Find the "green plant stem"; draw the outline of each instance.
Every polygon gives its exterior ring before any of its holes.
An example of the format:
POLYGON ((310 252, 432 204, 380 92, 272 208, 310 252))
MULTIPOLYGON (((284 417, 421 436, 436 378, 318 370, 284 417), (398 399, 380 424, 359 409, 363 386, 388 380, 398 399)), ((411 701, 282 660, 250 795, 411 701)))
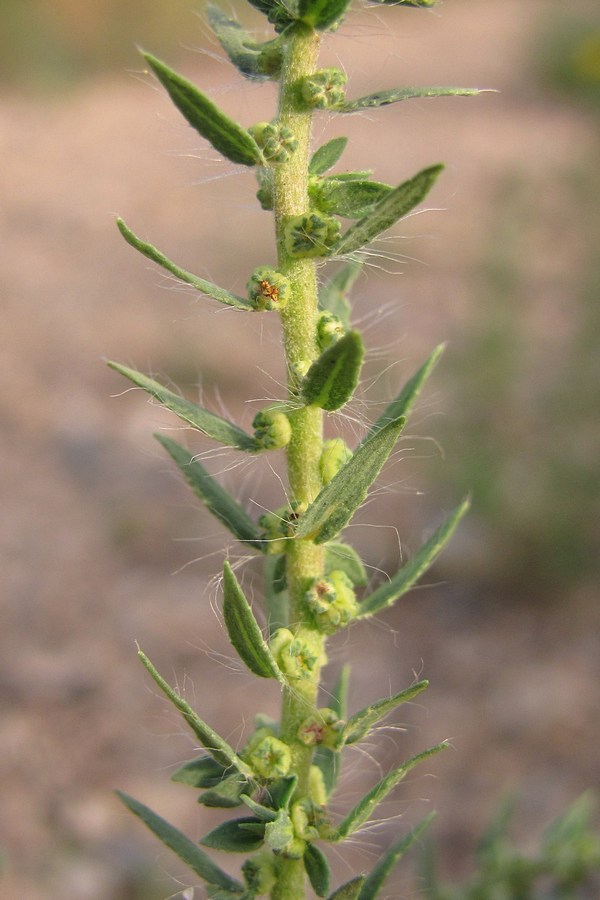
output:
MULTIPOLYGON (((320 37, 311 29, 299 24, 290 33, 285 52, 280 83, 279 108, 279 123, 291 130, 299 145, 286 162, 275 167, 273 172, 274 210, 278 257, 278 269, 290 279, 292 286, 291 298, 282 313, 283 337, 289 383, 289 397, 293 408, 299 381, 317 354, 316 328, 318 309, 316 266, 314 260, 292 258, 287 252, 284 241, 284 227, 289 218, 308 212, 308 168, 310 149, 311 111, 299 104, 297 86, 301 78, 314 72, 318 56, 320 37)), ((316 497, 322 485, 319 465, 323 441, 323 411, 316 407, 308 406, 295 410, 291 415, 292 437, 287 449, 288 478, 292 498, 302 509, 316 497)), ((297 740, 298 727, 316 705, 320 676, 320 666, 296 686, 285 689, 282 703, 281 736, 292 748, 293 771, 298 777, 296 801, 308 795, 312 749, 297 740)), ((290 541, 287 557, 287 577, 290 600, 290 621, 300 640, 307 631, 302 624, 302 599, 308 581, 323 573, 323 554, 321 548, 307 540, 290 541)), ((271 894, 272 900, 287 900, 305 897, 305 873, 303 860, 281 859, 277 884, 271 894)), ((324 638, 313 631, 307 636, 323 650, 324 638)))

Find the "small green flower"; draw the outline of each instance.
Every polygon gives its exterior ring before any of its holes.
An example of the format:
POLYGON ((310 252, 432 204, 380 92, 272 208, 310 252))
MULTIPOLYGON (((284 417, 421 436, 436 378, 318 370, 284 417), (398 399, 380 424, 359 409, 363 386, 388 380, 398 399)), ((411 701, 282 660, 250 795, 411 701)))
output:
POLYGON ((263 157, 268 163, 275 164, 280 163, 288 159, 298 146, 298 142, 290 129, 284 126, 267 122, 259 122, 248 130, 262 151, 263 157))
POLYGON ((288 278, 272 268, 265 266, 260 266, 254 270, 247 284, 249 300, 257 310, 265 310, 282 309, 286 304, 291 290, 291 286, 288 278))
POLYGON ((243 757, 253 769, 259 777, 266 779, 274 779, 286 776, 289 772, 292 761, 291 751, 288 745, 276 737, 267 729, 259 729, 252 736, 243 752, 243 757))
POLYGON ((322 745, 333 749, 337 747, 344 724, 335 711, 329 708, 320 708, 313 714, 305 719, 298 731, 298 737, 301 742, 308 746, 322 745))
POLYGON ((289 442, 291 437, 292 431, 290 422, 288 416, 280 410, 270 408, 266 408, 257 413, 253 421, 253 425, 255 437, 265 450, 277 449, 285 447, 289 442))
POLYGON ((339 221, 330 216, 324 216, 314 212, 310 212, 306 214, 290 218, 285 226, 284 235, 286 249, 290 256, 307 258, 327 255, 329 251, 337 241, 341 227, 339 221))
POLYGON ((273 636, 271 640, 271 650, 281 670, 290 678, 301 680, 310 679, 315 671, 320 665, 324 664, 324 653, 310 644, 308 640, 297 638, 288 628, 280 628, 273 636))
POLYGON ((343 627, 347 626, 355 616, 358 610, 358 605, 352 583, 346 573, 340 570, 335 570, 330 573, 328 578, 314 579, 305 595, 305 600, 307 607, 312 614, 316 625, 322 634, 331 634, 343 627))
POLYGON ((350 449, 342 438, 332 438, 323 442, 323 449, 320 460, 320 470, 324 485, 329 483, 341 468, 345 464, 350 460, 353 454, 350 449))
POLYGON ((329 109, 337 107, 344 103, 345 97, 344 87, 347 82, 347 74, 336 68, 326 68, 317 71, 311 75, 303 78, 300 83, 300 93, 303 100, 309 108, 329 109))

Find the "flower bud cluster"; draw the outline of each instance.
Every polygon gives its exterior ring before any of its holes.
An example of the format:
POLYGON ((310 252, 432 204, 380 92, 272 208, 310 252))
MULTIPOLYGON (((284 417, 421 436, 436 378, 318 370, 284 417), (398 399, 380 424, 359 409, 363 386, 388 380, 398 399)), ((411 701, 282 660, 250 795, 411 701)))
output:
POLYGON ((347 82, 347 75, 338 68, 325 68, 315 72, 311 75, 304 77, 300 83, 300 92, 302 99, 310 108, 329 109, 340 106, 345 101, 345 94, 344 87, 347 82))
POLYGON ((290 129, 284 126, 267 122, 261 122, 249 128, 249 132, 261 150, 265 161, 272 164, 276 164, 286 161, 298 146, 298 142, 290 129))
POLYGON ((274 779, 286 776, 290 771, 292 759, 291 749, 288 745, 275 736, 271 729, 264 727, 258 729, 250 738, 241 755, 259 777, 265 779, 274 779))
POLYGON ((291 285, 289 279, 276 270, 266 266, 261 266, 256 268, 248 280, 247 287, 249 300, 256 310, 265 310, 282 309, 286 304, 291 292, 291 285))
POLYGON ((303 215, 291 217, 286 224, 284 230, 285 247, 290 256, 298 258, 325 256, 337 241, 341 229, 340 222, 333 217, 312 212, 303 215))
POLYGON ((311 641, 309 634, 305 632, 302 638, 297 637, 288 628, 281 628, 276 631, 271 640, 271 651, 281 671, 291 679, 295 679, 299 681, 312 679, 320 667, 325 664, 326 660, 319 635, 315 635, 315 639, 311 641))
POLYGON ((334 750, 339 745, 344 724, 335 711, 329 708, 319 708, 316 712, 304 720, 298 731, 298 739, 307 746, 324 746, 334 750))
POLYGON ((253 421, 254 435, 257 440, 263 449, 268 450, 283 448, 289 443, 292 434, 291 425, 288 416, 280 410, 271 408, 265 408, 257 413, 253 421))
POLYGON ((345 572, 338 570, 334 570, 325 578, 314 579, 305 594, 304 599, 307 607, 312 615, 316 625, 321 633, 330 634, 348 625, 355 616, 358 610, 358 605, 352 582, 345 572))

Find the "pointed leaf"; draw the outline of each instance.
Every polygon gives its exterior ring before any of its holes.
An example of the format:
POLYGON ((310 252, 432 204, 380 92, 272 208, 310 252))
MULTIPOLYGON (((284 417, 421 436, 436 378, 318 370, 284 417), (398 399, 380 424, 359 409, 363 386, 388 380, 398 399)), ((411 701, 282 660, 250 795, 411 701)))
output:
POLYGON ((365 109, 375 108, 389 105, 398 102, 415 98, 430 98, 452 96, 472 96, 481 93, 481 89, 454 87, 406 87, 402 88, 379 91, 369 95, 345 102, 340 106, 336 108, 336 112, 351 113, 365 109))
POLYGON ((284 809, 288 810, 293 797, 297 784, 298 776, 294 774, 283 777, 269 783, 267 789, 268 800, 271 807, 275 810, 284 809))
POLYGON ((443 168, 441 164, 426 168, 409 180, 399 185, 380 201, 370 213, 348 229, 331 249, 329 255, 341 256, 358 250, 369 243, 405 216, 426 197, 443 168))
POLYGON ((383 413, 371 427, 369 434, 373 434, 389 421, 401 415, 407 416, 411 409, 424 383, 431 373, 442 353, 445 348, 445 344, 439 344, 420 368, 404 386, 395 399, 388 405, 383 413))
POLYGON ((356 219, 362 218, 373 211, 374 207, 393 191, 392 187, 383 183, 367 180, 349 180, 332 176, 322 180, 320 185, 319 196, 323 209, 329 213, 347 218, 356 219))
POLYGON ((308 171, 310 175, 320 175, 327 171, 337 163, 343 152, 348 142, 348 138, 342 136, 332 139, 317 149, 312 156, 309 164, 308 171))
POLYGON ((229 769, 224 767, 210 756, 202 756, 186 763, 174 772, 171 778, 172 781, 191 786, 195 788, 211 788, 216 786, 228 776, 229 769))
POLYGON ((187 449, 161 434, 153 435, 168 452, 183 474, 187 482, 209 511, 240 541, 258 550, 263 550, 262 532, 241 506, 194 457, 187 449))
POLYGON ((351 308, 347 299, 347 295, 356 281, 362 269, 362 261, 351 259, 334 274, 319 290, 319 308, 324 311, 328 311, 340 319, 345 328, 349 329, 351 308))
POLYGON ((313 843, 309 843, 303 857, 305 869, 312 887, 315 893, 319 897, 326 897, 329 889, 330 879, 330 870, 328 862, 321 850, 313 843))
POLYGON ((245 817, 227 821, 212 830, 201 839, 200 843, 211 848, 228 852, 252 852, 260 848, 264 842, 265 824, 255 817, 245 817))
POLYGON ((249 779, 253 778, 254 774, 252 770, 236 753, 230 745, 202 720, 198 716, 188 703, 165 681, 144 653, 140 650, 138 656, 149 673, 159 687, 181 714, 200 742, 215 760, 225 768, 233 768, 249 779))
POLYGON ((310 538, 316 543, 324 543, 334 538, 346 526, 366 497, 368 490, 392 452, 406 420, 402 417, 389 423, 364 441, 351 458, 322 490, 300 519, 296 533, 299 538, 310 538))
POLYGON ((161 266, 182 281, 192 286, 201 293, 229 306, 249 311, 254 311, 254 307, 245 299, 237 296, 228 291, 185 270, 167 258, 164 254, 151 244, 143 241, 131 230, 121 218, 117 218, 116 222, 120 232, 127 242, 142 255, 161 266))
POLYGON ((339 24, 343 17, 351 0, 299 0, 298 5, 298 16, 305 23, 313 27, 317 30, 326 30, 339 24))
POLYGON ((189 81, 172 70, 161 61, 148 53, 143 53, 144 58, 166 90, 175 105, 193 128, 212 144, 215 149, 232 162, 250 166, 263 163, 262 154, 257 144, 245 128, 232 120, 189 81))
POLYGON ((351 397, 357 385, 364 356, 364 346, 359 331, 350 331, 325 350, 309 369, 302 383, 301 394, 306 404, 316 406, 328 411, 334 411, 341 408, 351 397))
POLYGON ((337 829, 332 840, 339 841, 343 840, 358 830, 369 820, 375 809, 387 796, 391 791, 417 764, 439 752, 450 745, 445 741, 413 757, 379 781, 361 800, 345 818, 337 829))
POLYGON ((364 586, 367 582, 367 575, 363 563, 355 550, 350 545, 342 543, 332 542, 325 546, 325 574, 329 575, 332 571, 339 570, 343 571, 350 579, 354 586, 364 586))
POLYGON ((358 900, 363 885, 365 881, 366 876, 360 875, 347 882, 334 891, 326 900, 358 900))
POLYGON ((346 744, 355 743, 365 737, 376 724, 398 706, 411 700, 428 687, 429 681, 423 680, 390 697, 381 699, 351 716, 344 728, 342 734, 342 741, 346 744))
POLYGON ((373 615, 390 606, 406 593, 431 566, 450 539, 460 521, 467 511, 470 505, 470 501, 467 497, 450 515, 419 550, 388 582, 383 584, 361 602, 357 618, 364 618, 373 615))
POLYGON ((412 845, 421 835, 435 817, 435 813, 430 813, 405 837, 394 844, 385 852, 365 881, 357 900, 375 900, 389 875, 397 863, 412 845))
POLYGON ((246 599, 229 563, 225 561, 223 573, 223 590, 224 594, 223 613, 230 641, 242 660, 253 673, 264 678, 275 678, 285 684, 285 680, 268 646, 263 637, 262 632, 246 599))
POLYGON ((190 425, 209 437, 225 445, 249 452, 256 452, 259 448, 258 442, 252 437, 232 423, 185 399, 164 387, 157 382, 143 374, 118 363, 109 361, 108 365, 148 393, 160 403, 190 425))
POLYGON ((141 819, 152 832, 205 882, 239 893, 243 893, 244 889, 242 885, 222 870, 196 845, 177 829, 144 805, 122 792, 118 791, 116 793, 129 810, 141 819))
MULTIPOLYGON (((208 3, 206 10, 208 20, 212 29, 232 64, 246 77, 256 80, 263 80, 269 78, 271 73, 265 70, 266 63, 263 51, 275 42, 269 42, 263 45, 256 43, 238 21, 230 18, 218 7, 208 3)), ((277 66, 272 67, 276 70, 277 66)))

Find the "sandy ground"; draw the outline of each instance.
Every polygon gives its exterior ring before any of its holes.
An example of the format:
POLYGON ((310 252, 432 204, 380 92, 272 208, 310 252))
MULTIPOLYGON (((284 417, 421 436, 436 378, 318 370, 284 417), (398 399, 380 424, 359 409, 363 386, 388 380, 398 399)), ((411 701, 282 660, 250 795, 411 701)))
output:
MULTIPOLYGON (((151 432, 173 422, 135 392, 129 393, 102 361, 107 356, 187 385, 201 385, 204 400, 249 426, 257 401, 279 395, 282 371, 272 322, 251 321, 177 289, 121 242, 112 221, 116 213, 185 266, 239 292, 251 268, 274 258, 267 216, 255 206, 252 177, 223 163, 181 122, 152 83, 125 74, 90 84, 51 105, 8 95, 0 100, 2 227, 1 445, 3 605, 0 657, 3 897, 36 900, 113 900, 163 898, 192 883, 113 799, 113 786, 132 793, 195 837, 213 823, 185 788, 169 784, 168 772, 195 753, 194 743, 148 682, 135 657, 135 640, 231 742, 240 742, 255 710, 277 711, 277 688, 256 687, 226 646, 213 579, 225 553, 237 558, 225 535, 189 496, 152 441, 151 432)), ((455 747, 398 790, 383 822, 336 861, 341 876, 368 865, 393 834, 433 807, 440 811, 436 829, 447 867, 466 872, 473 838, 507 787, 518 787, 522 796, 521 836, 525 846, 561 808, 598 779, 600 677, 592 587, 545 611, 538 606, 482 603, 464 573, 476 542, 477 522, 466 527, 436 572, 437 586, 419 590, 389 617, 346 634, 331 654, 332 679, 346 653, 355 662, 353 708, 426 675, 433 683, 423 702, 402 713, 406 732, 389 731, 377 748, 350 758, 339 801, 340 811, 382 769, 447 736, 455 747)), ((319 119, 317 138, 350 133, 349 165, 372 166, 381 180, 397 180, 440 158, 449 166, 430 203, 438 211, 412 218, 391 250, 419 260, 370 267, 357 295, 357 320, 365 326, 371 374, 400 359, 365 398, 360 414, 400 384, 438 341, 457 335, 469 314, 469 280, 493 215, 494 184, 507 172, 548 183, 568 160, 589 158, 596 136, 587 114, 549 103, 522 87, 521 76, 533 28, 546 4, 540 0, 449 0, 437 15, 378 10, 352 18, 332 44, 349 71, 352 96, 400 83, 464 83, 500 89, 477 99, 417 103, 350 120, 319 119), (403 278, 391 279, 386 269, 403 269, 403 278)), ((350 535, 372 566, 397 562, 399 537, 408 554, 444 513, 433 491, 420 496, 408 488, 420 478, 418 454, 392 472, 399 491, 376 497, 350 535)), ((239 83, 226 65, 191 53, 182 65, 233 115, 248 123, 268 117, 273 90, 239 83)), ((267 466, 235 468, 236 458, 216 456, 212 466, 251 508, 281 503, 277 478, 267 466)), ((435 414, 443 405, 443 374, 424 399, 416 434, 435 436, 435 414)), ((531 314, 554 339, 562 319, 550 285, 548 315, 531 314)), ((401 872, 390 886, 389 897, 416 898, 415 887, 401 872)), ((258 569, 245 568, 245 585, 259 595, 258 569)))

